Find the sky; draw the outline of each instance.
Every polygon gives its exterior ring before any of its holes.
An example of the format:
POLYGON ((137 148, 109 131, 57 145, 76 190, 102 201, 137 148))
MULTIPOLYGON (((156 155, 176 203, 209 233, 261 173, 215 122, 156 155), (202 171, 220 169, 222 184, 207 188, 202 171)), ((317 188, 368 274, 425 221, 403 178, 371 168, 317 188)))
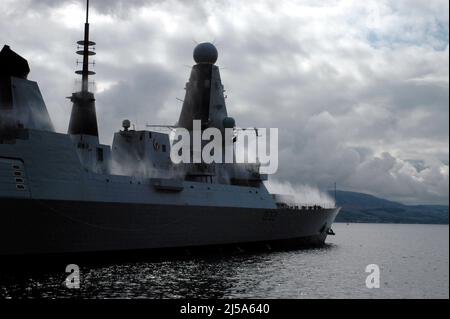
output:
MULTIPOLYGON (((380 0, 372 1, 322 0, 199 1, 116 0, 91 0, 91 39, 97 42, 95 61, 95 95, 101 142, 111 144, 114 131, 120 130, 122 119, 130 119, 137 129, 144 129, 146 124, 174 124, 178 118, 186 84, 193 64, 192 53, 196 43, 208 41, 215 44, 219 52, 218 64, 226 91, 228 112, 240 127, 274 127, 279 129, 279 170, 272 178, 296 185, 308 185, 330 190, 336 181, 339 189, 363 192, 409 204, 449 204, 449 2, 445 0, 380 0)), ((76 41, 83 38, 84 0, 0 0, 0 45, 6 44, 29 61, 31 69, 29 79, 37 81, 57 131, 66 133, 71 109, 70 101, 65 98, 80 88, 79 76, 75 75, 76 65, 76 41)))

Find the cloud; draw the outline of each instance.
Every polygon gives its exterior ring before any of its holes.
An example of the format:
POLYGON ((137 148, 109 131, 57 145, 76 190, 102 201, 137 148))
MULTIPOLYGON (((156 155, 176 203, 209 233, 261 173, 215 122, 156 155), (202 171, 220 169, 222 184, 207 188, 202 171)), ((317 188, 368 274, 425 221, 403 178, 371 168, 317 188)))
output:
MULTIPOLYGON (((97 103, 101 140, 108 143, 124 118, 129 118, 141 128, 147 123, 173 124, 177 120, 181 105, 175 98, 184 98, 184 84, 188 80, 195 41, 215 41, 218 48, 222 79, 226 89, 228 110, 239 126, 279 127, 280 168, 276 178, 296 184, 308 184, 325 189, 337 182, 340 188, 365 192, 410 203, 448 203, 449 53, 448 39, 449 3, 443 0, 316 1, 197 1, 91 0, 91 38, 98 43, 96 61, 97 103)), ((0 3, 0 41, 6 43, 29 60, 32 69, 31 78, 38 81, 55 125, 59 131, 66 131, 71 104, 64 98, 76 89, 74 42, 82 38, 84 17, 83 1, 23 0, 19 1, 5 0, 0 3)))

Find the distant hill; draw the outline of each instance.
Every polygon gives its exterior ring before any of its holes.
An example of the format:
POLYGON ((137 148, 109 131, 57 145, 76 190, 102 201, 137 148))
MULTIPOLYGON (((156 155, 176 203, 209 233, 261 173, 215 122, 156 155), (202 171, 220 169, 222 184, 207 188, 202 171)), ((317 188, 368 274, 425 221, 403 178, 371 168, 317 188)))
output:
MULTIPOLYGON (((429 224, 449 224, 449 207, 442 205, 405 205, 400 203, 387 200, 363 193, 344 191, 336 191, 338 205, 343 208, 337 217, 335 222, 354 222, 377 223, 406 223, 429 224)), ((330 190, 330 195, 334 196, 334 192, 330 190)))

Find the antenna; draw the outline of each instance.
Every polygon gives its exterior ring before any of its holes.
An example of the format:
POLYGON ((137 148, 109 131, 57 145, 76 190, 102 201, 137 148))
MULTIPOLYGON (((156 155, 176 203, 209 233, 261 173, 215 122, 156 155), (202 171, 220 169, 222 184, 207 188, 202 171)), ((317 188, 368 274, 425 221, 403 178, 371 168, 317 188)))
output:
POLYGON ((96 43, 89 40, 89 0, 86 0, 86 18, 84 34, 84 40, 77 41, 78 45, 82 46, 82 50, 78 50, 76 53, 83 56, 82 65, 82 70, 75 71, 76 74, 82 75, 81 92, 88 92, 89 82, 89 75, 95 75, 95 72, 89 70, 89 64, 95 64, 93 63, 89 63, 89 56, 96 55, 95 48, 96 43))
POLYGON ((88 23, 89 9, 89 0, 87 0, 87 4, 86 9, 87 7, 86 12, 86 23, 88 23))

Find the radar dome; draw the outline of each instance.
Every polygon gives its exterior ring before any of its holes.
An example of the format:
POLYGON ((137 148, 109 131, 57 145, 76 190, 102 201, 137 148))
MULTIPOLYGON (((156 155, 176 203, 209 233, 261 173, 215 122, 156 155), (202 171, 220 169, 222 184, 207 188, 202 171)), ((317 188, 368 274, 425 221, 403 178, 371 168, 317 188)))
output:
POLYGON ((236 126, 234 118, 230 117, 225 117, 223 120, 223 127, 226 128, 234 128, 236 126))
POLYGON ((201 43, 196 46, 193 53, 193 57, 196 63, 203 63, 214 64, 217 60, 218 56, 218 52, 216 48, 213 44, 208 42, 203 42, 205 43, 201 43))
POLYGON ((127 119, 126 119, 122 121, 122 126, 126 132, 129 128, 130 128, 131 124, 129 120, 127 119))

